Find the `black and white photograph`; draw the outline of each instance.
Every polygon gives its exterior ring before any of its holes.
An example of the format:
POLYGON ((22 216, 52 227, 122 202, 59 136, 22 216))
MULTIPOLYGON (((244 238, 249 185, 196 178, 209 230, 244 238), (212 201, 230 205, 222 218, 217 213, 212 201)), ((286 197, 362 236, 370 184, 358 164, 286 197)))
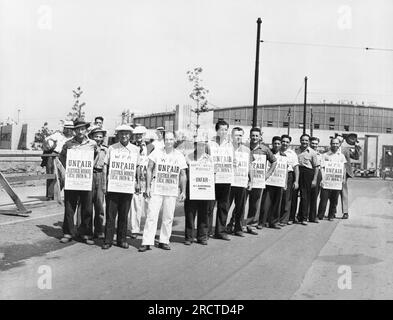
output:
POLYGON ((236 317, 251 311, 247 303, 271 300, 392 300, 393 292, 393 0, 95 0, 0 0, 0 300, 143 300, 142 318, 236 317))

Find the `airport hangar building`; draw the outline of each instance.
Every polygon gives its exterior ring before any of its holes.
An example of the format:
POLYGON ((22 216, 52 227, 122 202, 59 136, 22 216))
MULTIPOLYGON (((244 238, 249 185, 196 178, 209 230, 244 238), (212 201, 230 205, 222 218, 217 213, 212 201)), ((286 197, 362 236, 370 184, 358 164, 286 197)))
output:
MULTIPOLYGON (((306 117, 306 132, 320 138, 320 145, 327 147, 330 141, 330 137, 337 133, 356 133, 362 149, 359 161, 353 161, 354 167, 364 170, 375 170, 387 168, 393 173, 393 109, 381 107, 340 103, 308 103, 306 117)), ((300 137, 303 132, 303 104, 270 104, 268 105, 259 105, 257 109, 257 125, 261 127, 263 132, 263 139, 266 144, 270 144, 273 136, 289 133, 292 138, 292 143, 298 146, 300 137)), ((133 119, 135 124, 141 124, 150 130, 162 125, 167 130, 171 130, 189 137, 195 132, 196 116, 191 106, 181 106, 177 105, 175 111, 138 116, 133 119)), ((228 122, 231 128, 238 126, 244 128, 246 139, 251 128, 253 110, 252 106, 237 106, 239 107, 218 108, 201 114, 199 120, 200 127, 199 132, 210 137, 214 135, 214 125, 218 120, 222 119, 228 122)))

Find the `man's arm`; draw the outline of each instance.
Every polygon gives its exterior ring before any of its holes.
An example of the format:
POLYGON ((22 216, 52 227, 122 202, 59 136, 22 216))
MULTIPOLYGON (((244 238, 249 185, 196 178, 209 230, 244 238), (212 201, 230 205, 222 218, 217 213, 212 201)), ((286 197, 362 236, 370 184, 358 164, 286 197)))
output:
POLYGON ((273 161, 275 162, 272 162, 270 167, 266 174, 265 179, 265 180, 269 179, 270 175, 271 176, 275 169, 277 165, 277 161, 273 161))
POLYGON ((185 169, 181 169, 180 174, 180 178, 179 176, 180 182, 180 192, 179 199, 180 201, 184 201, 186 197, 186 188, 187 178, 186 171, 185 169))
POLYGON ((150 158, 149 161, 146 174, 146 186, 145 197, 150 198, 151 196, 151 184, 153 172, 155 164, 150 158))
POLYGON ((355 144, 354 151, 351 149, 349 149, 349 154, 350 158, 355 160, 359 160, 360 155, 360 151, 361 147, 360 148, 359 144, 355 144))
POLYGON ((293 186, 294 190, 297 190, 299 187, 299 169, 298 165, 296 165, 292 168, 294 169, 295 179, 293 186))

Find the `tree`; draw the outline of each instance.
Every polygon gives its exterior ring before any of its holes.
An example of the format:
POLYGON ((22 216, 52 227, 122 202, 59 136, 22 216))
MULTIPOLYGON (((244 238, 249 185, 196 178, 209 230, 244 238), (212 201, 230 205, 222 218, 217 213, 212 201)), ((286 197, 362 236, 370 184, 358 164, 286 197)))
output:
POLYGON ((67 118, 73 121, 74 121, 77 119, 84 119, 85 117, 85 113, 86 112, 82 111, 82 107, 84 107, 86 103, 84 102, 80 103, 80 99, 82 94, 83 94, 83 91, 81 91, 81 87, 76 88, 78 89, 72 91, 74 99, 75 99, 73 107, 72 106, 72 111, 68 113, 67 118))
POLYGON ((41 128, 36 134, 35 132, 34 140, 31 146, 33 150, 41 150, 46 137, 50 136, 53 132, 53 131, 48 128, 48 124, 46 121, 43 126, 41 128))
POLYGON ((196 104, 196 108, 191 110, 196 113, 197 117, 196 128, 195 136, 197 136, 200 125, 199 124, 199 117, 201 113, 210 111, 207 106, 208 102, 206 97, 209 92, 206 88, 202 86, 201 82, 204 81, 199 77, 203 70, 200 66, 191 71, 187 71, 188 80, 193 83, 193 88, 189 96, 196 104))

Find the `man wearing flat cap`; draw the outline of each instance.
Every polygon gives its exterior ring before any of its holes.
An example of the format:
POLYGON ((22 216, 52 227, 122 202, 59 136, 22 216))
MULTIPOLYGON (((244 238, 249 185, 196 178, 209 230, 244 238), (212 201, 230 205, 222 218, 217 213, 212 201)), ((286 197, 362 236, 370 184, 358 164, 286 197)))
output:
POLYGON ((104 164, 105 158, 108 151, 108 147, 103 144, 106 134, 106 130, 98 126, 93 126, 90 131, 89 136, 92 139, 96 142, 98 147, 98 151, 94 161, 93 176, 93 197, 94 219, 94 238, 103 239, 104 237, 104 200, 106 189, 106 168, 104 164))
MULTIPOLYGON (((79 200, 81 207, 81 223, 78 232, 79 235, 84 242, 90 245, 95 244, 92 239, 93 235, 92 216, 93 212, 92 203, 92 190, 88 191, 74 190, 65 190, 64 197, 65 205, 65 209, 63 227, 63 238, 59 241, 66 243, 72 240, 74 229, 74 214, 79 200)), ((67 151, 72 149, 86 151, 94 150, 94 156, 97 156, 97 143, 87 137, 87 129, 91 125, 83 120, 77 119, 74 123, 75 136, 71 139, 65 142, 60 153, 59 159, 66 169, 67 163, 66 164, 67 157, 67 151)))
POLYGON ((116 130, 118 136, 119 142, 109 146, 107 154, 104 162, 108 172, 108 180, 106 202, 106 213, 105 240, 102 249, 109 249, 112 245, 115 229, 115 221, 117 216, 117 245, 122 248, 127 249, 129 246, 126 239, 127 231, 128 214, 130 210, 132 198, 134 193, 139 191, 138 175, 139 169, 138 165, 140 161, 139 148, 130 143, 131 136, 133 129, 128 125, 123 124, 117 127, 116 130))
POLYGON ((165 128, 163 127, 157 127, 156 130, 157 139, 152 142, 152 145, 153 143, 155 149, 164 149, 165 145, 164 141, 165 135, 165 128))

